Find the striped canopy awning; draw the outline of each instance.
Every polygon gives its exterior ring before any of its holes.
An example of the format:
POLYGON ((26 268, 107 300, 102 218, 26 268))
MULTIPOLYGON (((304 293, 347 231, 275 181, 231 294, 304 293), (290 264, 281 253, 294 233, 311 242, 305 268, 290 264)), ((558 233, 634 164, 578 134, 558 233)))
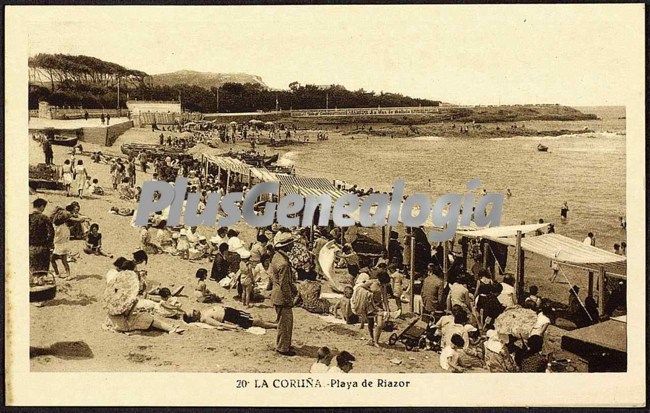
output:
POLYGON ((280 189, 282 193, 289 194, 293 193, 305 196, 319 196, 325 194, 330 196, 333 201, 348 193, 336 188, 330 181, 324 178, 314 178, 283 174, 275 174, 275 176, 281 185, 280 189))
MULTIPOLYGON (((551 233, 538 236, 527 236, 521 239, 521 247, 524 251, 528 251, 545 257, 558 262, 580 267, 591 270, 597 271, 602 267, 605 271, 622 276, 626 275, 626 256, 618 255, 564 236, 556 233, 551 233)), ((516 240, 512 238, 500 238, 486 237, 497 242, 512 246, 516 246, 516 240)))
POLYGON ((208 160, 211 163, 215 164, 221 168, 226 170, 244 175, 248 175, 251 168, 251 166, 245 163, 238 159, 223 156, 219 156, 208 154, 209 155, 204 155, 208 160))
POLYGON ((273 182, 278 181, 276 175, 272 172, 265 168, 251 167, 250 170, 252 177, 262 182, 273 182))

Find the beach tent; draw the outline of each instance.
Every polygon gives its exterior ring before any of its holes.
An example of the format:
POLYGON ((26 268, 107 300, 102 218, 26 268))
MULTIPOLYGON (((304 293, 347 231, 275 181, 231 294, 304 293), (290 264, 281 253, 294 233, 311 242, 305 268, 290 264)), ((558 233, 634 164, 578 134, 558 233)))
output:
POLYGON ((189 132, 183 132, 179 134, 179 137, 182 139, 190 139, 194 137, 193 133, 189 132))
POLYGON ((593 274, 598 273, 599 278, 598 285, 600 290, 598 296, 599 311, 602 315, 604 308, 604 295, 605 275, 626 279, 626 257, 592 246, 556 233, 522 237, 522 233, 534 231, 536 225, 544 226, 545 224, 528 225, 490 228, 474 231, 457 231, 461 235, 482 237, 509 246, 515 247, 519 252, 516 256, 518 257, 516 283, 523 288, 523 256, 520 252, 525 251, 540 255, 559 264, 582 269, 588 272, 589 280, 589 290, 588 295, 592 295, 594 286, 593 274))

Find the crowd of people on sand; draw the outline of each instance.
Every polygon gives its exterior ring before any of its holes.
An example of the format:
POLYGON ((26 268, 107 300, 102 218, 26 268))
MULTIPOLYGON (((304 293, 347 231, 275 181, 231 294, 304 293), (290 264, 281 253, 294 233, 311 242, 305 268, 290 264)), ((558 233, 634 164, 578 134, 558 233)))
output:
MULTIPOLYGON (((362 228, 354 226, 344 230, 334 227, 286 228, 275 225, 258 229, 255 239, 244 239, 235 228, 218 228, 212 237, 200 235, 197 227, 167 227, 168 209, 149 215, 148 224, 140 228, 140 249, 127 255, 118 257, 106 274, 107 284, 123 279, 138 283, 137 299, 121 312, 109 311, 103 328, 120 332, 154 329, 181 334, 194 323, 202 323, 221 330, 275 329, 277 333, 275 350, 282 356, 294 356, 297 350, 292 346, 295 307, 307 312, 335 318, 368 331, 368 345, 383 348, 382 332, 394 330, 402 313, 407 294, 412 288, 415 311, 426 323, 426 349, 440 353, 439 364, 443 370, 458 372, 479 368, 493 372, 544 371, 548 362, 542 351, 547 328, 557 314, 550 302, 539 296, 539 288, 531 285, 521 304, 515 303, 514 277, 484 265, 480 240, 465 238, 451 244, 447 280, 443 276, 440 258, 442 244, 431 245, 432 258, 424 274, 417 274, 413 285, 409 284, 410 234, 400 242, 398 233, 391 230, 387 247, 382 254, 365 258, 353 248, 355 234, 363 234, 362 228), (146 266, 164 253, 198 264, 191 306, 185 308, 177 298, 185 286, 151 288, 146 266), (522 307, 537 313, 537 320, 527 337, 500 334, 495 328, 495 319, 505 311, 522 307), (275 309, 276 320, 269 321, 256 318, 248 309, 263 301, 269 301, 275 309), (220 291, 231 290, 243 309, 222 305, 223 297, 209 287, 209 283, 217 283, 220 291), (322 268, 318 259, 324 249, 334 251, 337 280, 332 277, 331 269, 322 268), (334 293, 323 294, 324 285, 334 293), (454 252, 454 246, 460 246, 461 253, 454 252)), ((55 274, 63 279, 72 278, 69 263, 75 259, 69 244, 71 240, 84 240, 83 253, 109 257, 114 255, 104 251, 99 225, 80 213, 79 202, 74 202, 45 216, 46 199, 36 198, 29 219, 30 271, 33 285, 42 284, 51 266, 55 274), (60 273, 57 262, 62 263, 65 274, 60 273)), ((173 182, 177 176, 187 176, 189 191, 202 194, 197 210, 202 213, 208 192, 247 191, 244 183, 230 182, 228 188, 222 176, 206 172, 196 160, 183 155, 152 157, 137 155, 124 161, 118 157, 110 161, 114 193, 125 200, 136 201, 139 195, 136 176, 136 160, 143 172, 152 167, 153 178, 173 182)), ((336 365, 330 365, 334 356, 327 347, 321 347, 311 372, 350 372, 356 357, 342 350, 336 357, 336 365)), ((580 326, 595 322, 598 316, 592 296, 582 303, 577 285, 569 289, 569 311, 580 326)), ((90 179, 82 161, 75 161, 74 156, 67 165, 78 165, 66 172, 71 186, 90 179)), ((114 207, 111 212, 132 217, 131 225, 135 227, 135 209, 114 207)), ((560 218, 567 219, 568 207, 565 202, 560 218)), ((590 232, 588 241, 593 245, 595 238, 590 232)), ((624 301, 624 287, 617 297, 624 301)))

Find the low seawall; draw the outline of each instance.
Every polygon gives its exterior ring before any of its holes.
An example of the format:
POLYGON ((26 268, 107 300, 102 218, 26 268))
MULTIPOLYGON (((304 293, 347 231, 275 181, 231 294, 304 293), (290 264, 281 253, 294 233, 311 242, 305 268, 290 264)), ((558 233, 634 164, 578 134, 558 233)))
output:
POLYGON ((106 146, 112 146, 116 139, 127 130, 133 127, 133 121, 128 121, 105 127, 83 127, 83 141, 106 146))

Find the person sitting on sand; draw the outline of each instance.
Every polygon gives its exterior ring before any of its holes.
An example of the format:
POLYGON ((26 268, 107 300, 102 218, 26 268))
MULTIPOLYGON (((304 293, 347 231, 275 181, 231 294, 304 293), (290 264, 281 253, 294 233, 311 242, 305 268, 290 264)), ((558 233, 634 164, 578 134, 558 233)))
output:
POLYGON ((104 195, 105 193, 104 189, 100 186, 99 185, 98 180, 97 178, 93 178, 91 183, 89 187, 88 193, 92 195, 104 195))
POLYGON ((176 247, 176 251, 174 255, 179 255, 182 259, 187 260, 189 259, 189 249, 190 247, 185 228, 182 228, 179 233, 179 237, 177 241, 176 247))
POLYGON ((251 327, 259 327, 267 329, 277 329, 277 324, 254 318, 251 314, 231 307, 219 306, 215 306, 202 310, 192 309, 190 312, 183 315, 183 319, 186 323, 201 322, 213 326, 232 330, 243 329, 247 329, 251 327))
POLYGON ((353 288, 350 286, 344 286, 343 296, 331 309, 332 314, 336 317, 339 317, 344 320, 348 324, 356 324, 359 320, 359 316, 353 313, 351 307, 350 300, 353 294, 353 288))
POLYGON ((327 347, 322 347, 318 349, 317 358, 310 368, 310 373, 327 373, 330 367, 331 359, 332 361, 332 355, 330 349, 327 347))
POLYGON ((165 318, 177 318, 181 317, 184 313, 181 308, 181 303, 174 297, 173 297, 171 292, 168 288, 164 287, 157 292, 161 299, 155 306, 154 311, 155 314, 165 318))
POLYGON ((470 324, 464 326, 468 336, 468 345, 464 345, 459 354, 458 364, 465 368, 484 367, 484 360, 485 350, 483 346, 483 340, 478 329, 470 324))
POLYGON ((156 254, 160 252, 160 248, 152 241, 151 231, 150 233, 151 224, 149 223, 142 227, 140 233, 141 249, 148 254, 156 254))
MULTIPOLYGON (((164 331, 170 333, 181 334, 186 330, 182 328, 169 323, 163 319, 141 310, 137 302, 127 313, 120 315, 108 315, 109 322, 105 327, 118 332, 146 331, 151 329, 164 331)), ((137 299, 140 301, 144 299, 137 299)))
POLYGON ((261 290, 266 290, 270 292, 272 285, 268 271, 271 260, 270 254, 264 254, 261 258, 261 262, 255 265, 252 270, 254 278, 258 288, 261 290))
POLYGON ((485 343, 485 364, 490 372, 516 372, 518 368, 514 360, 508 351, 506 344, 508 341, 507 335, 499 334, 494 330, 488 330, 486 334, 488 339, 485 343))
POLYGON ((316 280, 317 274, 315 270, 306 272, 304 281, 302 281, 297 285, 298 293, 296 299, 296 303, 302 306, 306 310, 312 313, 321 314, 329 314, 331 305, 327 299, 320 297, 321 290, 321 286, 320 282, 316 280))
POLYGON ((341 351, 336 357, 336 365, 329 368, 328 373, 349 373, 353 367, 353 362, 357 360, 352 354, 347 351, 341 351))
POLYGON ((113 268, 109 269, 106 275, 106 282, 109 283, 112 281, 121 269, 122 265, 127 261, 127 259, 123 257, 119 257, 114 261, 113 266, 113 268))
POLYGON ((102 249, 102 235, 99 231, 99 225, 96 223, 92 223, 90 227, 86 240, 86 244, 84 248, 84 253, 93 255, 106 256, 112 258, 112 256, 103 252, 102 249))
POLYGON ((131 201, 134 200, 135 196, 134 192, 131 187, 129 181, 129 177, 124 177, 118 185, 117 185, 116 189, 120 199, 131 201))
POLYGON ((157 226, 156 238, 156 242, 157 246, 162 252, 171 253, 175 250, 174 244, 173 243, 172 232, 167 226, 167 220, 161 220, 157 226))
POLYGON ((453 334, 449 342, 445 345, 440 354, 439 362, 441 367, 445 370, 457 373, 463 372, 465 370, 459 364, 460 351, 458 350, 463 348, 465 344, 465 340, 458 334, 453 334))
POLYGON ((221 302, 221 298, 216 295, 209 290, 205 281, 208 274, 207 269, 203 268, 199 268, 196 273, 197 283, 194 294, 198 302, 207 303, 217 303, 221 302))

